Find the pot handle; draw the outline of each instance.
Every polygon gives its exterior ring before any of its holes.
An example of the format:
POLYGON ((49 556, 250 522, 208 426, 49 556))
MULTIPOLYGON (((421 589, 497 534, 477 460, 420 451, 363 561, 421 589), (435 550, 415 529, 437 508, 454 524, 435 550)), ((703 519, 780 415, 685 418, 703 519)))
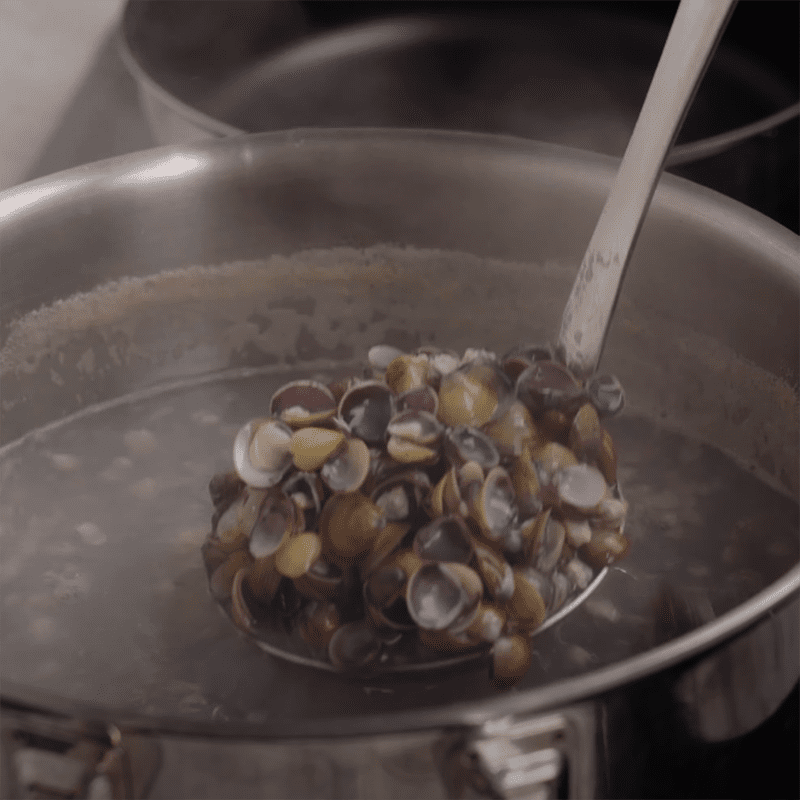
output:
POLYGON ((595 705, 585 704, 546 714, 522 718, 506 717, 448 735, 436 745, 437 757, 443 781, 450 797, 464 797, 466 787, 479 796, 515 800, 552 800, 595 797, 596 787, 596 736, 595 705))

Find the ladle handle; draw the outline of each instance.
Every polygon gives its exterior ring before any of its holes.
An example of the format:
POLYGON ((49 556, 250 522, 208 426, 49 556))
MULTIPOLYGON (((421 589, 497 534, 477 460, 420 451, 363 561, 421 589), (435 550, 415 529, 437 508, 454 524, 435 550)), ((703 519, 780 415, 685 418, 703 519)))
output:
POLYGON ((576 374, 586 378, 596 370, 627 265, 666 158, 734 5, 737 0, 681 0, 644 103, 611 190, 591 239, 565 308, 557 346, 567 366, 576 374))

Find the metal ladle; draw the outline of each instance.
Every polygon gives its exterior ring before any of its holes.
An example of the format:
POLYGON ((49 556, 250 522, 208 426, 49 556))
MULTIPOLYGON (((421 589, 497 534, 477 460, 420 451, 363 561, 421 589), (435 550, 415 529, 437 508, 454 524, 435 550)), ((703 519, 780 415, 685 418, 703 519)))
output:
POLYGON ((583 259, 564 310, 557 345, 560 357, 574 374, 584 379, 596 371, 624 276, 642 224, 661 174, 666 158, 735 4, 736 0, 682 0, 676 14, 642 108, 613 184, 583 259))

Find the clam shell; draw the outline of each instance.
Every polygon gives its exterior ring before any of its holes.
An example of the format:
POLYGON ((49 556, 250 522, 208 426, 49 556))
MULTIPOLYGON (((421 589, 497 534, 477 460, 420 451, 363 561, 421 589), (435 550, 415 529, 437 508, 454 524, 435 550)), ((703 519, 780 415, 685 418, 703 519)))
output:
POLYGON ((365 381, 351 387, 344 395, 339 403, 338 412, 339 417, 347 426, 352 435, 372 445, 383 444, 387 427, 395 412, 395 398, 388 386, 379 381, 365 381))
POLYGON ((617 482, 617 453, 610 433, 604 429, 601 436, 601 444, 597 458, 597 466, 603 475, 609 486, 614 486, 617 482))
POLYGON ((429 562, 422 565, 410 578, 407 585, 406 598, 409 613, 419 627, 431 630, 441 630, 448 629, 456 633, 471 622, 475 615, 482 596, 482 584, 479 576, 471 569, 463 565, 440 562, 429 562))
POLYGON ((591 541, 580 549, 581 558, 596 569, 601 569, 614 563, 626 555, 630 546, 629 540, 618 530, 597 530, 593 532, 591 541))
POLYGON ((505 409, 483 427, 483 431, 489 436, 498 450, 501 456, 510 457, 520 457, 525 447, 532 449, 543 445, 545 441, 524 404, 516 399, 506 405, 505 409))
POLYGON ((270 413, 294 428, 312 425, 317 425, 332 418, 336 412, 336 399, 329 387, 316 381, 306 380, 301 380, 288 383, 277 390, 270 401, 270 413))
POLYGON ((254 558, 245 550, 236 550, 225 561, 212 572, 209 581, 209 587, 212 594, 218 601, 224 601, 230 598, 235 576, 239 570, 250 565, 254 558))
POLYGON ((447 515, 435 519, 416 533, 414 539, 414 552, 422 559, 430 561, 440 561, 467 564, 471 561, 474 550, 474 544, 468 528, 463 519, 457 515, 447 515))
POLYGON ((492 650, 492 660, 490 670, 490 681, 496 688, 507 689, 519 682, 529 670, 532 658, 532 649, 528 636, 514 635, 500 637, 494 644, 492 650))
POLYGON ((291 430, 287 425, 279 420, 263 419, 250 420, 240 429, 234 441, 233 452, 234 467, 241 480, 250 486, 257 488, 268 488, 278 484, 293 462, 290 448, 291 430))
POLYGON ((592 404, 586 402, 577 412, 572 421, 568 437, 568 446, 580 461, 593 462, 598 458, 603 442, 603 433, 597 412, 592 404))
POLYGON ((442 378, 439 390, 439 408, 437 414, 440 421, 449 427, 464 426, 480 427, 491 419, 499 404, 503 387, 497 377, 501 373, 489 365, 482 362, 474 362, 447 375, 442 378))
POLYGON ((533 363, 518 376, 516 384, 516 396, 526 407, 534 418, 548 410, 568 411, 576 409, 584 395, 581 385, 566 367, 554 361, 542 361, 533 363))
POLYGON ((393 417, 388 424, 387 432, 390 437, 405 440, 420 445, 434 446, 438 441, 443 433, 443 427, 434 415, 427 411, 409 410, 401 412, 393 417))
POLYGON ((497 466, 500 461, 500 453, 493 439, 486 432, 471 426, 459 425, 446 431, 444 443, 444 451, 451 464, 459 466, 467 462, 475 462, 480 465, 483 470, 487 471, 497 466))
POLYGON ((341 569, 320 557, 313 562, 307 572, 294 580, 294 584, 298 592, 303 596, 308 598, 330 600, 342 594, 344 583, 344 576, 341 569))
POLYGON ((312 472, 318 469, 344 446, 346 436, 341 431, 310 426, 296 430, 291 438, 291 449, 294 465, 303 472, 312 472))
POLYGON ((385 526, 382 510, 358 491, 333 495, 326 503, 320 516, 319 532, 323 542, 323 552, 331 555, 333 562, 350 562, 369 550, 377 537, 385 526))
POLYGON ((395 475, 385 480, 372 491, 371 498, 376 504, 384 510, 385 517, 391 521, 405 521, 417 516, 424 500, 431 488, 430 479, 426 473, 419 470, 410 470, 395 475))
MULTIPOLYGON (((269 556, 276 552, 283 542, 296 528, 296 510, 291 500, 277 487, 254 496, 253 506, 257 508, 254 522, 249 532, 249 550, 253 557, 257 559, 269 556)), ((245 512, 249 520, 252 507, 245 512)))
POLYGON ((489 471, 480 490, 476 495, 470 509, 470 515, 475 521, 484 535, 492 541, 498 541, 511 529, 515 521, 517 512, 514 489, 510 476, 504 468, 499 466, 489 471))
POLYGON ((249 569, 246 577, 247 587, 255 599, 265 604, 269 604, 273 599, 276 593, 282 577, 275 567, 275 555, 262 558, 255 559, 249 569))
POLYGON ((577 464, 559 470, 554 476, 554 483, 560 500, 563 504, 587 513, 595 510, 606 496, 608 491, 608 487, 602 474, 598 469, 586 464, 577 464))
POLYGON ((393 436, 387 441, 387 451, 392 458, 403 464, 417 464, 421 465, 434 464, 439 458, 439 453, 437 449, 424 445, 417 444, 406 439, 393 436))
POLYGON ((438 410, 438 395, 435 389, 431 385, 419 386, 402 393, 397 399, 397 408, 398 412, 407 411, 424 411, 432 414, 435 416, 438 410))
POLYGON ((234 623, 245 633, 252 634, 270 618, 270 610, 269 606, 258 601, 249 590, 249 583, 248 578, 252 567, 243 567, 235 574, 231 590, 231 617, 234 623))
POLYGON ((394 393, 399 395, 413 388, 420 387, 426 385, 429 368, 429 363, 427 357, 423 355, 410 355, 402 354, 394 359, 387 367, 384 378, 385 382, 394 393))
POLYGON ((332 492, 353 492, 359 489, 365 481, 370 471, 370 453, 366 443, 359 439, 354 438, 345 440, 341 449, 325 462, 320 471, 321 478, 332 492))
POLYGON ((358 674, 373 672, 379 665, 385 649, 384 641, 377 632, 376 627, 365 620, 359 620, 341 626, 332 636, 328 645, 328 657, 332 664, 341 671, 358 674))
POLYGON ((464 634, 474 641, 490 643, 495 642, 503 633, 506 623, 506 613, 497 606, 489 603, 482 602, 472 623, 465 629, 464 634))
POLYGON ((295 579, 307 574, 313 564, 320 556, 322 549, 322 544, 319 535, 313 532, 303 532, 287 537, 275 554, 275 567, 278 572, 287 577, 295 579))
POLYGON ((547 612, 546 604, 537 586, 525 571, 515 570, 514 575, 514 592, 507 605, 509 619, 519 631, 530 633, 543 623, 547 612))
POLYGON ((331 602, 323 600, 315 600, 306 605, 301 611, 298 622, 298 627, 301 637, 314 648, 323 649, 327 648, 334 634, 342 625, 341 613, 337 605, 331 602))
POLYGON ((625 406, 625 393, 619 380, 614 375, 596 375, 589 380, 587 386, 587 395, 601 417, 609 416, 619 413, 625 406))
POLYGON ((498 602, 504 602, 510 600, 514 591, 514 577, 512 568, 502 556, 490 548, 480 544, 475 544, 474 552, 473 565, 480 576, 489 595, 498 602))

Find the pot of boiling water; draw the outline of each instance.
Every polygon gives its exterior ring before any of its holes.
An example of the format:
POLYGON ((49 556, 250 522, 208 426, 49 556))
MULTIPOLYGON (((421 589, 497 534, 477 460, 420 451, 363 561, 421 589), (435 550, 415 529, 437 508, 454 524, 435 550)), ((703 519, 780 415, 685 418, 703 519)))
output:
MULTIPOLYGON (((612 158, 511 138, 438 132, 317 130, 252 136, 133 154, 26 184, 0 195, 2 266, 2 650, 4 754, 25 787, 60 781, 121 796, 241 796, 249 779, 263 796, 408 797, 482 796, 648 796, 666 755, 688 759, 755 729, 785 700, 798 678, 798 238, 774 222, 709 190, 666 175, 654 198, 620 299, 601 367, 622 380, 629 404, 611 423, 628 510, 629 552, 582 605, 535 640, 533 666, 518 687, 502 693, 476 667, 362 680, 268 657, 221 616, 209 594, 199 548, 210 526, 209 477, 230 467, 232 437, 244 421, 260 414, 275 388, 296 377, 325 376, 362 361, 373 344, 507 350, 522 342, 553 340, 571 283, 617 167, 612 158)), ((692 793, 675 774, 671 794, 692 793)))

